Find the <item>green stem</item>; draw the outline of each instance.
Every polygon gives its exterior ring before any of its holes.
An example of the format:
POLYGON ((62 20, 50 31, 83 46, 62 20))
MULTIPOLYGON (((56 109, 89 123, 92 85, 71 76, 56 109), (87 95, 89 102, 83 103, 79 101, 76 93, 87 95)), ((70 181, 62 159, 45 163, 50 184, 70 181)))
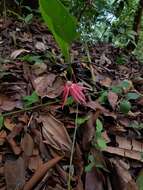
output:
POLYGON ((42 104, 30 107, 15 111, 2 114, 1 116, 5 117, 14 115, 29 111, 37 109, 51 105, 55 103, 57 103, 61 100, 55 100, 57 101, 49 102, 42 104))
POLYGON ((74 150, 75 145, 77 130, 78 126, 77 122, 78 116, 78 103, 77 105, 77 109, 75 121, 75 128, 73 138, 72 146, 71 150, 70 163, 69 168, 68 183, 68 190, 71 190, 71 179, 72 173, 71 175, 72 168, 71 170, 72 165, 74 150))

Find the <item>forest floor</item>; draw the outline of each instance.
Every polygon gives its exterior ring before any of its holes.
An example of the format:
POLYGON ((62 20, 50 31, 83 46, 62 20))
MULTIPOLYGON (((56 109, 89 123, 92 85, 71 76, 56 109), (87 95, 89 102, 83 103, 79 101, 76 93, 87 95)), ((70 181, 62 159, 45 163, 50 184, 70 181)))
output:
MULTIPOLYGON (((30 25, 26 25, 11 18, 7 18, 7 20, 0 19, 0 129, 0 190, 44 190, 63 190, 67 189, 82 190, 143 190, 143 64, 139 63, 133 55, 125 53, 124 51, 109 44, 98 44, 88 47, 77 43, 72 46, 71 54, 73 59, 72 64, 73 75, 69 78, 68 65, 64 61, 58 49, 52 36, 48 31, 46 27, 36 20, 30 25), (83 104, 77 104, 72 97, 68 98, 65 106, 62 108, 63 101, 62 94, 68 79, 82 88, 87 102, 83 104), (75 131, 76 133, 74 151, 72 148, 74 143, 75 131), (71 149, 73 152, 71 156, 71 149)), ((84 97, 80 90, 80 95, 84 97)))

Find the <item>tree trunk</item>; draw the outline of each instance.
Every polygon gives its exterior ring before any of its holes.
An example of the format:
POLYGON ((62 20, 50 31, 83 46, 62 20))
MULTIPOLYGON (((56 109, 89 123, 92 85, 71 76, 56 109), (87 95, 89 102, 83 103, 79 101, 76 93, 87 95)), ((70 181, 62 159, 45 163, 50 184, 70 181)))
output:
POLYGON ((141 26, 141 22, 143 10, 143 0, 140 0, 135 14, 133 25, 133 30, 135 33, 135 44, 133 42, 131 41, 129 42, 127 46, 127 50, 132 51, 137 47, 134 45, 137 44, 138 43, 140 30, 141 26))

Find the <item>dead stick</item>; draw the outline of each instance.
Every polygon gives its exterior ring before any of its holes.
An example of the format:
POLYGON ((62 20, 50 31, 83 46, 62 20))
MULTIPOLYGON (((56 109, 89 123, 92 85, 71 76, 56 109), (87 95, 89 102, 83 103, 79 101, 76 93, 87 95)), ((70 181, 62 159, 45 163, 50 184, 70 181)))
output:
POLYGON ((52 159, 46 163, 41 166, 35 173, 32 177, 25 185, 23 189, 24 190, 29 190, 33 189, 33 188, 37 183, 37 182, 41 180, 48 170, 50 169, 58 162, 64 157, 62 156, 56 156, 56 157, 52 159))

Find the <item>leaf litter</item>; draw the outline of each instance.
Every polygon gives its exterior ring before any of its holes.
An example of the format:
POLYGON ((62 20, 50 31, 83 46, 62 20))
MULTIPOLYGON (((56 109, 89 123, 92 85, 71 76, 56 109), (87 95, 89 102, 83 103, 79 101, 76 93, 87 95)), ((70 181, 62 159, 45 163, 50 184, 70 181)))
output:
POLYGON ((4 64, 0 65, 2 71, 0 75, 0 88, 1 92, 0 97, 1 127, 0 132, 0 189, 8 189, 12 190, 17 189, 31 190, 50 189, 67 189, 67 185, 69 169, 70 156, 75 125, 76 109, 76 100, 81 103, 78 109, 78 123, 75 147, 73 157, 71 183, 71 189, 84 190, 102 190, 106 189, 111 190, 115 189, 120 190, 127 189, 134 190, 142 188, 143 132, 143 66, 139 64, 134 56, 128 55, 128 63, 123 66, 116 64, 116 60, 119 55, 125 52, 108 44, 98 44, 90 47, 91 62, 89 67, 85 58, 86 52, 81 46, 81 44, 74 44, 72 48, 73 64, 73 72, 74 74, 72 78, 73 84, 78 85, 78 91, 74 90, 70 93, 66 94, 64 106, 62 110, 63 98, 63 90, 68 81, 66 77, 67 71, 67 65, 63 63, 63 59, 51 35, 43 25, 37 20, 32 23, 28 29, 18 21, 11 21, 9 25, 9 31, 3 26, 0 35, 2 42, 0 45, 0 61, 4 64), (13 32, 13 28, 19 28, 21 32, 15 31, 15 36, 16 44, 19 49, 15 50, 15 45, 11 43, 11 32, 13 32))

